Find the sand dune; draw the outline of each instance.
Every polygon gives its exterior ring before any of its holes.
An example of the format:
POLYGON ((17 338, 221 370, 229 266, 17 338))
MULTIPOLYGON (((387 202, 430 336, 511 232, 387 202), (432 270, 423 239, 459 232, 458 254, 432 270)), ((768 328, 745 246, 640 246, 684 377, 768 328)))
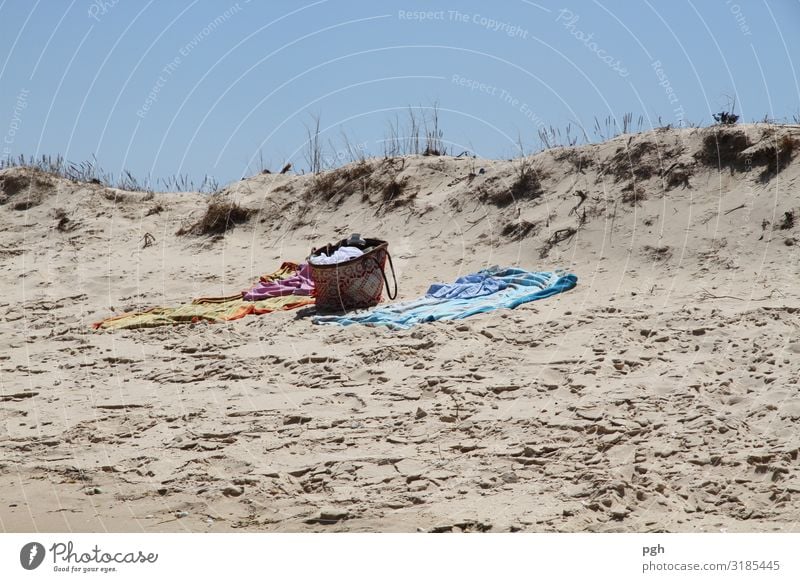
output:
POLYGON ((175 235, 204 216, 209 196, 196 193, 139 193, 74 182, 28 169, 2 170, 0 206, 0 529, 10 531, 795 531, 800 515, 798 380, 800 376, 800 310, 798 245, 800 126, 749 125, 726 128, 667 130, 618 137, 602 144, 549 150, 525 160, 503 161, 442 157, 369 160, 318 176, 262 174, 228 186, 215 198, 251 210, 248 221, 216 236, 175 235), (313 246, 342 238, 353 231, 388 239, 400 282, 399 300, 419 297, 429 285, 497 264, 540 270, 564 268, 580 277, 575 290, 545 300, 456 322, 434 323, 399 332, 363 327, 314 327, 305 312, 284 312, 220 324, 109 332, 94 331, 90 324, 115 314, 243 290, 285 260, 302 261, 313 246))

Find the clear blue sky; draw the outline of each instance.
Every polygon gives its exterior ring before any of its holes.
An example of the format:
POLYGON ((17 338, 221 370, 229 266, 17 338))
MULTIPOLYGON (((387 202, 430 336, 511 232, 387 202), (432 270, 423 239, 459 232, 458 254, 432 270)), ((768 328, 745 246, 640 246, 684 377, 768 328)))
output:
POLYGON ((530 150, 539 148, 538 128, 583 125, 594 140, 594 118, 644 116, 644 129, 663 123, 708 123, 735 95, 737 111, 745 122, 768 117, 784 121, 800 114, 800 0, 755 1, 697 0, 594 1, 400 2, 211 0, 0 0, 0 147, 3 155, 60 154, 76 162, 96 156, 102 168, 117 175, 124 168, 143 178, 188 173, 196 182, 209 173, 223 183, 251 174, 260 153, 273 170, 289 159, 302 170, 305 127, 313 114, 320 114, 324 138, 338 139, 343 129, 373 154, 381 154, 388 120, 409 105, 439 104, 442 129, 453 153, 469 150, 486 157, 511 157, 518 134, 530 150))

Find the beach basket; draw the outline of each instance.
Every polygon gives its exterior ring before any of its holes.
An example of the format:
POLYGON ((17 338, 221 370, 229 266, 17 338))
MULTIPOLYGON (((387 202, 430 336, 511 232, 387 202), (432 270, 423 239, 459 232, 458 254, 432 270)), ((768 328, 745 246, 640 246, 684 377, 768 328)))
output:
MULTIPOLYGON (((381 300, 385 283, 387 294, 391 300, 397 297, 397 283, 391 258, 388 251, 388 242, 377 239, 363 239, 365 252, 360 256, 340 263, 325 265, 314 265, 309 261, 310 274, 314 282, 314 295, 317 312, 341 312, 349 310, 370 307, 378 304, 381 300), (385 270, 388 259, 394 282, 394 293, 390 292, 385 270)), ((348 244, 347 239, 336 243, 313 249, 309 258, 323 250, 329 256, 339 248, 348 244)))

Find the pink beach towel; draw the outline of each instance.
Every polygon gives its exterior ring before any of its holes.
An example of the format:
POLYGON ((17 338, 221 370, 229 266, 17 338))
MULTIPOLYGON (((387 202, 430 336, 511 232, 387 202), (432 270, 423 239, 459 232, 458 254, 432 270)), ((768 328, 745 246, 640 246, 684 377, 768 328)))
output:
POLYGON ((243 293, 243 299, 249 301, 258 301, 270 298, 291 295, 310 296, 314 288, 314 283, 310 276, 309 267, 307 263, 302 263, 294 276, 275 281, 262 281, 250 290, 243 293))

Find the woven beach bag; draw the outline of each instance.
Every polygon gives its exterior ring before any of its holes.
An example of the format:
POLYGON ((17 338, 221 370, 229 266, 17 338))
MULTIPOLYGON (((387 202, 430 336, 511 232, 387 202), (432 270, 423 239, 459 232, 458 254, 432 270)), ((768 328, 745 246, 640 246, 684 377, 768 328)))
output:
MULTIPOLYGON (((363 239, 365 250, 363 255, 340 263, 327 265, 314 265, 309 260, 309 266, 314 285, 314 294, 317 312, 340 312, 377 305, 381 300, 385 282, 388 297, 393 300, 397 295, 397 283, 387 242, 377 239, 363 239), (385 273, 387 258, 389 263, 394 281, 394 293, 389 292, 389 283, 385 273)), ((310 257, 323 250, 329 256, 339 248, 348 244, 347 239, 336 243, 313 249, 310 257)))

